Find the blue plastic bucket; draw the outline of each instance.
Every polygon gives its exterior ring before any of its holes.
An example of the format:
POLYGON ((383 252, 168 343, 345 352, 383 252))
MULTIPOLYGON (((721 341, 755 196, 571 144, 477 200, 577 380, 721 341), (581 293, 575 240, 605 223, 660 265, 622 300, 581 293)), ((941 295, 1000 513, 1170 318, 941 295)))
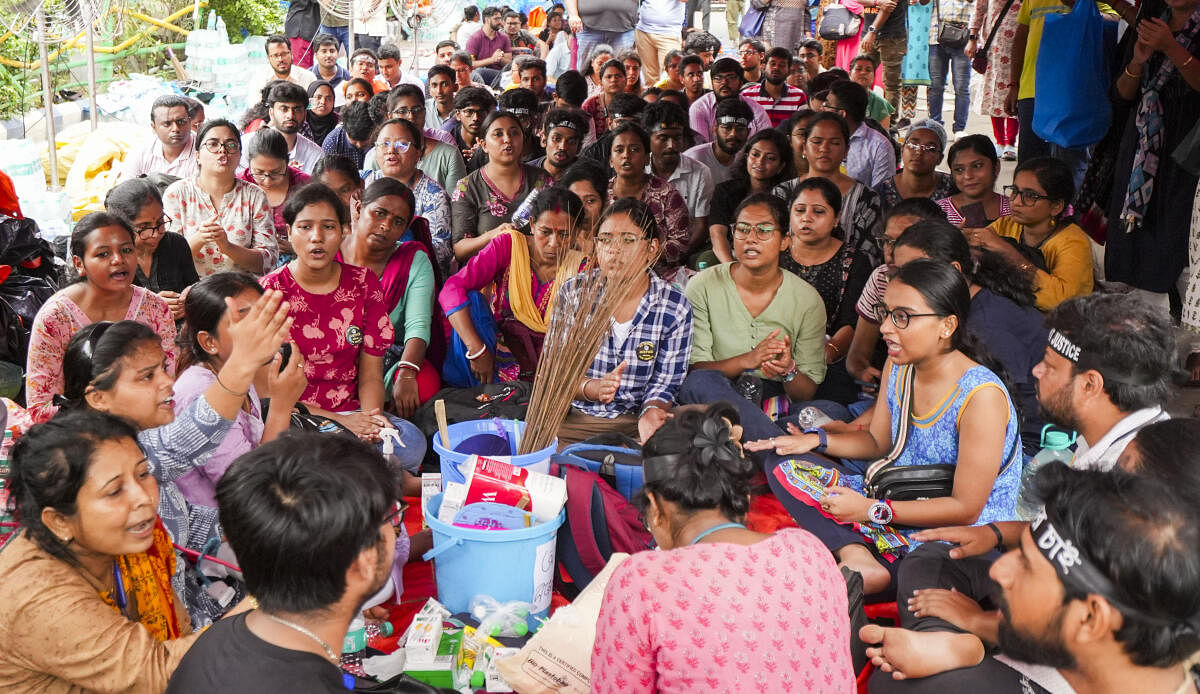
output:
POLYGON ((422 556, 426 560, 434 560, 438 600, 453 613, 467 611, 472 598, 483 593, 502 603, 508 601, 523 601, 533 604, 532 617, 546 617, 548 613, 556 563, 556 532, 566 519, 565 509, 552 521, 516 530, 483 530, 458 527, 436 518, 444 495, 439 494, 430 498, 424 512, 426 523, 432 529, 433 548, 422 556))
MULTIPOLYGON (((432 439, 434 449, 441 463, 442 486, 449 482, 466 483, 465 474, 460 467, 469 457, 471 453, 460 453, 454 450, 465 440, 481 434, 498 434, 495 418, 450 424, 448 428, 450 444, 448 449, 441 440, 440 432, 435 433, 432 439)), ((557 439, 544 449, 523 455, 493 456, 488 457, 542 473, 549 474, 550 457, 557 451, 557 439)), ((517 435, 523 435, 527 423, 517 420, 499 420, 511 441, 517 440, 517 435)))

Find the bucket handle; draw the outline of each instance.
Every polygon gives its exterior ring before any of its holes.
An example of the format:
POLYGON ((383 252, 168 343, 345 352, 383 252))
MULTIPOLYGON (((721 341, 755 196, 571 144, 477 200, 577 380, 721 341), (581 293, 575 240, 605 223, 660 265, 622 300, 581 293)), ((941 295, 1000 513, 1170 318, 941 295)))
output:
POLYGON ((428 561, 433 559, 448 551, 464 541, 460 538, 457 537, 439 547, 434 547, 422 555, 423 560, 428 561))

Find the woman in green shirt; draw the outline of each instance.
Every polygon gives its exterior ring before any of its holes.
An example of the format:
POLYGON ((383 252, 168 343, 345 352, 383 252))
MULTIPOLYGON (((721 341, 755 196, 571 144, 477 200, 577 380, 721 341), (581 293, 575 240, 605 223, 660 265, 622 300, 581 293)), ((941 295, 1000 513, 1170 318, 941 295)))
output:
POLYGON ((744 200, 734 215, 733 238, 736 261, 708 268, 691 279, 685 290, 694 312, 691 370, 678 395, 683 403, 707 403, 728 400, 738 409, 747 440, 780 435, 781 428, 761 410, 761 399, 783 395, 792 401, 810 401, 825 374, 824 341, 826 316, 823 301, 815 289, 795 275, 781 270, 778 262, 789 246, 787 209, 782 200, 770 194, 757 193, 744 200))

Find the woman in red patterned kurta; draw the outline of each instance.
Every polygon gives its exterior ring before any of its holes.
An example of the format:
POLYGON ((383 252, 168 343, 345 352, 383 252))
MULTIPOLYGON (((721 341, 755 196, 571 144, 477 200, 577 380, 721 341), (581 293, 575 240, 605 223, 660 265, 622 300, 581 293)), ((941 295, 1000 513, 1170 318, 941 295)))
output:
POLYGON ((750 531, 740 522, 748 511, 750 483, 756 468, 741 452, 736 410, 720 403, 703 412, 677 412, 644 444, 643 459, 646 524, 663 551, 636 553, 615 570, 607 586, 597 623, 591 666, 591 689, 597 693, 684 692, 854 692, 846 585, 831 554, 807 530, 786 529, 770 535, 750 531))

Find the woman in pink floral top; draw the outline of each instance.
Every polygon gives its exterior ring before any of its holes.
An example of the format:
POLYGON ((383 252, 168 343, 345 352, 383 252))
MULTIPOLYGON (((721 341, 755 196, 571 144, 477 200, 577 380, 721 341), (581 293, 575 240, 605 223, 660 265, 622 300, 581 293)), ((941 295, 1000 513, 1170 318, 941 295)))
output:
POLYGON ((385 401, 383 357, 395 336, 380 280, 368 269, 336 261, 345 228, 350 222, 349 210, 333 190, 321 183, 312 183, 297 190, 283 208, 296 258, 261 279, 262 287, 282 291, 294 321, 290 338, 303 355, 308 385, 299 399, 310 411, 335 420, 366 441, 378 442, 381 428, 398 428, 405 446, 396 453, 406 467, 417 467, 425 451, 424 437, 416 427, 401 419, 391 419, 382 412, 385 401))
POLYGON ((174 373, 176 328, 170 309, 164 300, 152 292, 133 285, 136 266, 135 234, 124 220, 106 213, 91 213, 78 222, 71 236, 72 261, 81 279, 54 294, 41 308, 34 319, 26 367, 26 399, 30 416, 36 422, 48 421, 59 410, 52 397, 63 392, 63 357, 70 339, 83 327, 98 321, 134 320, 149 326, 161 337, 168 372, 174 373))
POLYGON ((287 235, 287 227, 282 214, 284 204, 295 191, 310 181, 310 175, 288 164, 288 151, 287 142, 280 133, 270 128, 263 128, 251 136, 247 149, 248 167, 241 173, 240 180, 256 185, 264 192, 272 216, 273 228, 278 249, 276 267, 290 261, 294 257, 287 235))
POLYGON ((591 665, 591 690, 600 694, 667 692, 813 692, 851 694, 855 689, 846 586, 832 556, 816 538, 802 529, 786 529, 769 536, 749 530, 740 522, 748 511, 750 484, 756 468, 741 452, 736 410, 726 404, 716 404, 704 412, 677 412, 644 444, 643 459, 646 523, 662 551, 636 553, 617 568, 607 585, 596 628, 591 665))
POLYGON ((521 163, 520 156, 524 146, 523 130, 516 116, 508 112, 500 111, 491 114, 484 122, 482 145, 489 158, 488 163, 459 181, 451 195, 452 239, 454 254, 460 264, 464 264, 490 241, 508 228, 513 213, 530 192, 551 185, 552 181, 544 169, 521 163))
POLYGON ((163 195, 164 213, 172 219, 174 229, 186 237, 192 250, 198 275, 205 277, 220 271, 237 269, 260 274, 274 267, 278 255, 273 218, 266 196, 258 186, 237 179, 235 174, 241 148, 240 134, 234 124, 222 119, 207 121, 195 138, 199 173, 195 179, 181 179, 167 188, 163 195))

